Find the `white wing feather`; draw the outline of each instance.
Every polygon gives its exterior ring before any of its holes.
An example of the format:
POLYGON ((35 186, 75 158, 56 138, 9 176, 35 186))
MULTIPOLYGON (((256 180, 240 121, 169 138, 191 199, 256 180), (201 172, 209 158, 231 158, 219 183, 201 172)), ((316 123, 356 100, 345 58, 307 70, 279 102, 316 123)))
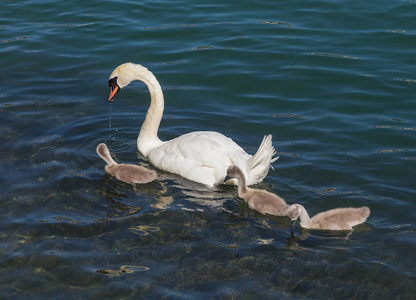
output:
POLYGON ((217 132, 202 131, 200 132, 193 132, 185 134, 165 143, 161 146, 150 151, 148 155, 149 161, 158 168, 168 172, 180 174, 182 176, 191 180, 197 181, 211 186, 217 183, 222 183, 226 174, 227 167, 231 164, 242 166, 242 169, 246 169, 246 162, 252 156, 248 154, 231 139, 217 132))

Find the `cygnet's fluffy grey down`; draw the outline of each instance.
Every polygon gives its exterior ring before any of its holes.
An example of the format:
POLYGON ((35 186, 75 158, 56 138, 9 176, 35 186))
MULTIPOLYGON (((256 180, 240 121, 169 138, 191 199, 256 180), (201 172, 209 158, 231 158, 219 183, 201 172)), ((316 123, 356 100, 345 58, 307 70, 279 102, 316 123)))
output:
POLYGON ((288 208, 287 213, 292 222, 292 228, 293 228, 297 219, 300 218, 300 226, 306 228, 312 229, 333 230, 351 230, 353 227, 366 221, 370 214, 370 209, 365 206, 357 208, 338 208, 329 210, 318 214, 311 218, 309 216, 305 208, 299 204, 293 204, 288 208))
POLYGON ((263 214, 268 214, 278 216, 286 216, 287 210, 289 206, 286 204, 285 200, 278 196, 274 194, 267 191, 263 190, 248 188, 246 184, 246 180, 242 171, 238 166, 234 165, 230 165, 227 170, 227 175, 224 180, 224 182, 232 178, 238 178, 238 196, 246 201, 249 207, 263 214))
POLYGON ((105 167, 105 171, 119 180, 130 184, 133 183, 147 183, 153 181, 157 175, 155 171, 137 165, 129 164, 119 164, 115 162, 112 158, 110 153, 105 143, 98 144, 96 149, 97 153, 107 164, 105 167))

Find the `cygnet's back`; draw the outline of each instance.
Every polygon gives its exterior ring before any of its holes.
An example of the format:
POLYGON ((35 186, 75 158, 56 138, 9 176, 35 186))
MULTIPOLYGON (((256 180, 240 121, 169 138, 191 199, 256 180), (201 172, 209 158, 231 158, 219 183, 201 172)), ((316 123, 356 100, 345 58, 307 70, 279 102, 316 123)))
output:
POLYGON ((338 208, 319 213, 311 218, 309 216, 306 210, 302 205, 298 204, 292 204, 288 209, 288 215, 292 221, 296 221, 297 218, 300 217, 300 225, 305 228, 315 229, 332 230, 351 230, 355 226, 359 224, 364 223, 370 214, 370 210, 367 206, 355 208, 350 207, 346 208, 338 208))
POLYGON ((242 197, 247 203, 249 207, 263 214, 268 214, 278 216, 285 216, 288 206, 284 199, 274 194, 264 190, 252 189, 248 189, 248 192, 242 197))
POLYGON ((119 180, 128 183, 147 183, 153 181, 157 175, 155 171, 137 165, 129 164, 119 164, 115 162, 112 158, 107 146, 103 143, 98 144, 96 149, 97 153, 107 164, 105 167, 106 172, 115 177, 119 180))
POLYGON ((321 229, 338 230, 349 230, 353 227, 366 221, 366 220, 370 214, 370 209, 365 206, 364 207, 352 208, 353 207, 345 208, 338 208, 319 213, 312 218, 311 221, 313 228, 321 229))
POLYGON ((278 196, 265 190, 253 189, 247 187, 245 177, 242 171, 239 167, 235 165, 230 165, 227 170, 227 175, 224 181, 226 181, 232 178, 238 178, 238 196, 246 201, 249 207, 263 214, 268 214, 278 216, 285 216, 287 211, 288 206, 285 201, 285 200, 278 196))

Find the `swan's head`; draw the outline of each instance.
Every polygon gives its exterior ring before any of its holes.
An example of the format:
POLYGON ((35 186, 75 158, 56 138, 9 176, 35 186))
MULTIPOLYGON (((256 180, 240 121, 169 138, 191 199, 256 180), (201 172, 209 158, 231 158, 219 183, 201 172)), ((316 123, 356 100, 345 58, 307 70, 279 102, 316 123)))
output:
POLYGON ((292 204, 294 205, 290 205, 287 210, 287 216, 290 218, 291 222, 291 226, 292 230, 294 229, 296 221, 299 217, 301 214, 301 205, 299 204, 292 204))
POLYGON ((128 85, 133 81, 138 79, 138 70, 144 69, 147 70, 146 68, 140 65, 132 63, 125 63, 115 68, 110 77, 109 82, 109 86, 111 90, 109 98, 109 102, 112 102, 120 90, 128 85))
POLYGON ((240 168, 236 165, 230 165, 227 169, 227 174, 224 180, 224 182, 225 182, 233 178, 237 178, 238 179, 242 177, 240 176, 244 176, 244 175, 240 168))

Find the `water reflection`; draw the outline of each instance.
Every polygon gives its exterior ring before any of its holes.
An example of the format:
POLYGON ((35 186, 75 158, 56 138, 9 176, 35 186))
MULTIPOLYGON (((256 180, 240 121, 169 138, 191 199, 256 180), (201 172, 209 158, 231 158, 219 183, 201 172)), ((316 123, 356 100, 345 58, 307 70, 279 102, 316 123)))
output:
POLYGON ((135 273, 133 272, 142 271, 146 271, 150 269, 147 267, 142 266, 126 265, 122 265, 119 270, 113 270, 109 269, 103 270, 97 270, 97 273, 100 273, 105 275, 114 276, 120 276, 124 274, 135 273))
POLYGON ((148 235, 152 232, 156 232, 160 230, 160 228, 156 226, 140 225, 132 227, 130 227, 129 230, 134 233, 140 235, 148 235))
POLYGON ((160 211, 166 210, 168 206, 172 204, 174 200, 172 196, 166 194, 167 192, 167 188, 165 183, 161 181, 157 181, 147 184, 133 185, 135 186, 118 181, 107 174, 104 183, 104 189, 100 192, 108 202, 113 212, 107 214, 107 219, 123 218, 140 214, 142 210, 156 214, 160 213, 160 211), (150 208, 154 208, 157 210, 150 210, 150 208), (135 205, 140 203, 143 205, 135 205), (132 198, 132 195, 137 196, 132 198))
POLYGON ((366 223, 361 224, 356 226, 351 230, 343 230, 338 231, 324 230, 317 230, 302 228, 299 229, 299 231, 291 230, 291 237, 289 238, 287 247, 290 246, 290 248, 296 247, 294 248, 305 250, 306 248, 298 246, 300 243, 309 239, 308 243, 311 242, 313 247, 316 247, 320 245, 325 245, 325 247, 332 247, 334 244, 328 242, 333 241, 340 241, 344 244, 336 244, 336 248, 348 249, 346 242, 349 240, 353 233, 362 233, 370 230, 370 226, 366 223))

